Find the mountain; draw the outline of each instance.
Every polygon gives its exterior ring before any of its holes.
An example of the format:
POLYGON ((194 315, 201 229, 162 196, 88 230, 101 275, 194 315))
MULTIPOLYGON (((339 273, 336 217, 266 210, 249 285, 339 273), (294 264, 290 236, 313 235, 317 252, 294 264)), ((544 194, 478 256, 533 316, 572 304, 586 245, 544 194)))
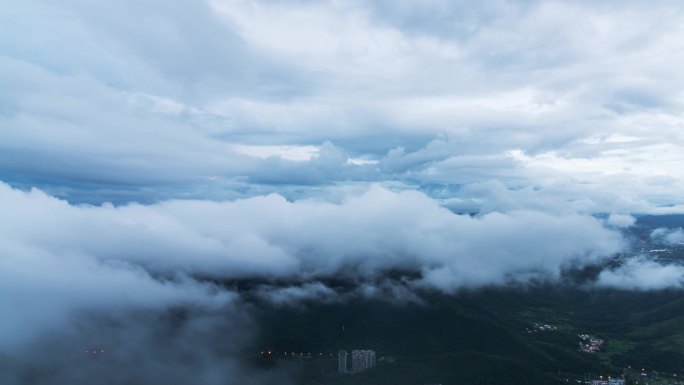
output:
POLYGON ((294 308, 261 309, 259 321, 262 332, 260 343, 273 349, 277 360, 292 361, 283 352, 305 353, 300 360, 303 374, 311 383, 350 384, 423 384, 427 383, 466 384, 547 384, 579 379, 586 373, 619 376, 628 365, 666 373, 684 373, 684 299, 678 291, 636 292, 599 289, 580 289, 570 286, 546 285, 526 288, 493 288, 448 295, 422 292, 424 303, 396 304, 387 301, 357 299, 342 303, 310 303, 294 308), (373 349, 382 357, 394 357, 394 363, 382 362, 375 368, 363 373, 344 376, 335 375, 337 349, 373 349), (589 334, 606 342, 598 353, 588 353, 578 350, 579 334, 589 334), (551 325, 555 330, 534 330, 534 323, 551 325))

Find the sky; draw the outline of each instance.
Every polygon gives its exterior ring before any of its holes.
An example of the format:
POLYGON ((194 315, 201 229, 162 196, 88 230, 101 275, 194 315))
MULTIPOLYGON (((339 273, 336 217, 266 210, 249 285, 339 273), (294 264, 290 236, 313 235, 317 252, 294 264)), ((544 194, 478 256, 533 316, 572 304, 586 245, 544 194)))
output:
POLYGON ((23 189, 37 187, 75 203, 155 202, 172 198, 226 200, 276 192, 290 199, 311 198, 332 200, 377 183, 393 190, 417 189, 461 212, 546 206, 584 212, 682 212, 683 180, 682 82, 682 7, 675 2, 503 1, 468 2, 452 1, 285 1, 181 0, 168 4, 156 0, 124 1, 103 5, 80 0, 43 1, 7 2, 0 12, 3 32, 0 42, 0 136, 0 174, 4 182, 23 189))
MULTIPOLYGON (((684 213, 684 18, 684 6, 677 1, 397 1, 220 0, 20 1, 0 0, 0 315, 0 352, 30 352, 39 336, 73 329, 75 315, 111 317, 134 310, 150 313, 131 320, 126 334, 146 335, 160 313, 179 306, 193 306, 201 322, 213 323, 217 312, 242 326, 242 298, 212 281, 253 278, 287 284, 263 284, 255 295, 278 306, 306 299, 339 300, 337 292, 318 281, 328 276, 345 277, 359 284, 355 294, 418 302, 417 289, 454 293, 464 288, 560 280, 565 269, 604 261, 629 248, 623 232, 639 215, 684 213), (384 279, 383 272, 396 269, 418 271, 419 277, 397 282, 384 279)), ((638 256, 622 266, 600 273, 595 285, 630 290, 684 288, 684 267, 674 264, 666 265, 638 256)), ((684 240, 683 230, 662 228, 651 233, 652 238, 675 246, 684 240)), ((94 326, 85 322, 79 332, 90 334, 94 326)), ((175 374, 179 381, 198 367, 175 374)), ((187 338, 199 338, 190 324, 187 338)))

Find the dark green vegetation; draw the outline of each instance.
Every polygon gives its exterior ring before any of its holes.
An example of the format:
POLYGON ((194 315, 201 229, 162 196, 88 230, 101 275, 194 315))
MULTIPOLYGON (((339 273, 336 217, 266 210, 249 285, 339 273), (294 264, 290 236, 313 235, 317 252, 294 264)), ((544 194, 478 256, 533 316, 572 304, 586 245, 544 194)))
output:
POLYGON ((395 305, 380 301, 353 301, 342 304, 313 304, 295 309, 285 308, 262 313, 262 342, 276 350, 275 360, 287 360, 299 363, 309 383, 352 384, 426 384, 431 383, 454 384, 540 384, 559 383, 566 378, 573 380, 586 372, 617 376, 628 366, 640 367, 665 373, 684 373, 684 297, 681 292, 667 291, 645 293, 609 290, 586 290, 554 286, 523 289, 490 289, 453 295, 424 294, 425 304, 409 304, 395 305), (355 375, 335 376, 336 362, 329 355, 337 349, 371 348, 381 356, 394 356, 397 361, 390 363, 381 362, 377 368, 355 375), (579 333, 588 333, 607 341, 601 352, 592 354, 578 351, 579 333), (535 321, 559 326, 558 330, 529 333, 525 330, 535 321), (278 358, 283 351, 313 353, 313 358, 278 358), (329 353, 327 358, 316 357, 321 352, 329 353))
MULTIPOLYGON (((509 287, 464 291, 451 295, 428 292, 418 293, 425 303, 394 304, 389 301, 359 299, 327 304, 311 303, 300 306, 260 311, 261 344, 274 349, 273 365, 290 365, 300 369, 299 383, 306 384, 518 384, 538 384, 577 383, 585 374, 619 376, 627 371, 638 375, 642 368, 652 374, 657 372, 660 379, 684 376, 684 294, 680 289, 645 292, 594 288, 590 283, 603 268, 619 266, 622 255, 603 265, 566 272, 562 283, 513 288, 509 287), (373 349, 381 356, 397 358, 395 362, 380 362, 376 368, 354 375, 337 375, 337 349, 373 349), (587 334, 606 340, 599 353, 580 352, 578 334, 587 334), (534 323, 554 325, 556 330, 528 332, 534 323), (282 352, 304 352, 304 358, 282 357, 282 352)), ((684 216, 650 217, 641 217, 628 234, 635 250, 626 257, 660 247, 648 236, 653 229, 659 227, 678 227, 684 225, 684 216)), ((668 259, 682 259, 682 247, 669 245, 668 259)), ((339 282, 325 282, 334 288, 339 282)))

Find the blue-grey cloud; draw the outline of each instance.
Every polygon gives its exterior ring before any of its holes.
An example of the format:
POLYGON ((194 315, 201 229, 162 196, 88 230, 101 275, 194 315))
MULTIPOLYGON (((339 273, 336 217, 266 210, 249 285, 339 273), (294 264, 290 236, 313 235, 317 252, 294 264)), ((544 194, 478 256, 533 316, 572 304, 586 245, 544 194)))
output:
POLYGON ((661 206, 682 204, 683 176, 677 165, 681 160, 681 71, 675 66, 682 8, 674 4, 562 2, 486 2, 476 5, 459 2, 299 2, 185 1, 172 5, 151 1, 118 3, 100 7, 81 1, 65 1, 58 5, 29 1, 6 6, 0 13, 5 29, 0 41, 2 76, 0 125, 0 171, 2 179, 21 187, 40 186, 75 201, 152 201, 176 197, 215 198, 223 188, 224 198, 307 185, 301 196, 313 195, 323 186, 365 182, 396 182, 430 191, 430 186, 490 185, 494 181, 513 191, 530 188, 536 191, 568 190, 589 209, 599 211, 603 201, 623 202, 610 210, 657 212, 661 206), (321 146, 320 156, 293 164, 288 159, 257 159, 238 150, 240 146, 321 146), (367 162, 344 164, 345 158, 367 162))
MULTIPOLYGON (((419 271, 423 277, 412 284, 450 292, 459 288, 543 279, 556 280, 565 268, 599 262, 624 248, 622 237, 591 216, 573 214, 553 215, 538 211, 514 211, 507 214, 494 213, 476 217, 454 214, 423 194, 411 191, 397 193, 378 187, 335 203, 316 200, 288 201, 276 195, 221 202, 191 200, 169 201, 151 205, 99 206, 73 205, 35 190, 23 192, 2 184, 0 188, 0 225, 1 263, 0 304, 3 308, 3 347, 24 342, 35 330, 24 325, 42 325, 46 328, 63 328, 72 314, 80 310, 148 308, 156 309, 186 303, 214 307, 233 300, 232 293, 195 281, 204 278, 224 280, 240 278, 275 279, 300 281, 313 278, 338 276, 371 281, 367 289, 386 290, 387 285, 372 283, 385 272, 396 269, 419 271)), ((301 297, 313 288, 316 296, 331 294, 322 286, 263 292, 274 302, 285 301, 285 297, 301 297)))
MULTIPOLYGON (((127 0, 95 4, 85 0, 27 1, 5 3, 0 9, 0 256, 0 351, 31 351, 40 335, 74 332, 74 315, 156 314, 180 306, 204 314, 196 320, 214 325, 213 314, 241 312, 237 294, 209 282, 255 278, 265 282, 252 295, 271 304, 284 305, 314 301, 342 301, 352 296, 419 302, 416 288, 452 293, 463 288, 557 280, 567 268, 601 263, 626 247, 619 230, 634 225, 634 214, 684 212, 683 134, 682 5, 671 1, 483 1, 357 1, 127 0), (321 283, 331 276, 347 278, 357 285, 345 292, 321 283), (384 272, 410 270, 413 275, 392 282, 384 272)), ((682 268, 640 258, 600 273, 597 286, 644 290, 682 287, 682 268)), ((176 382, 184 382, 194 372, 205 371, 207 384, 222 377, 201 365, 176 368, 176 382)), ((681 229, 659 229, 650 234, 656 242, 682 243, 681 229)), ((130 327, 147 342, 148 322, 130 327)), ((79 382, 80 373, 65 373, 57 381, 79 382)), ((178 358, 172 355, 151 362, 163 366, 178 358)), ((203 326, 189 325, 189 339, 203 326)), ((98 328, 86 318, 84 329, 98 328)), ((242 370, 231 361, 229 372, 242 370)), ((123 367, 132 360, 117 357, 123 367)))

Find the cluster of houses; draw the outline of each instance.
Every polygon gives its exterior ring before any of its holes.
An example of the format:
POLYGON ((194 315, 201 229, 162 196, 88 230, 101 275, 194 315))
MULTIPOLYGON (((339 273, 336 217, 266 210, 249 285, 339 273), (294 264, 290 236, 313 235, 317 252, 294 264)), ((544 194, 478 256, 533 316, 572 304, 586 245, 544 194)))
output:
POLYGON ((611 378, 607 379, 592 380, 590 385, 625 385, 625 380, 623 379, 614 379, 611 378))
POLYGON ((604 340, 585 334, 581 334, 577 336, 580 338, 579 345, 580 350, 589 353, 593 353, 599 351, 602 347, 604 343, 604 340))
POLYGON ((548 331, 556 331, 558 327, 546 324, 545 324, 533 323, 532 328, 528 328, 525 330, 529 333, 539 332, 548 331))

